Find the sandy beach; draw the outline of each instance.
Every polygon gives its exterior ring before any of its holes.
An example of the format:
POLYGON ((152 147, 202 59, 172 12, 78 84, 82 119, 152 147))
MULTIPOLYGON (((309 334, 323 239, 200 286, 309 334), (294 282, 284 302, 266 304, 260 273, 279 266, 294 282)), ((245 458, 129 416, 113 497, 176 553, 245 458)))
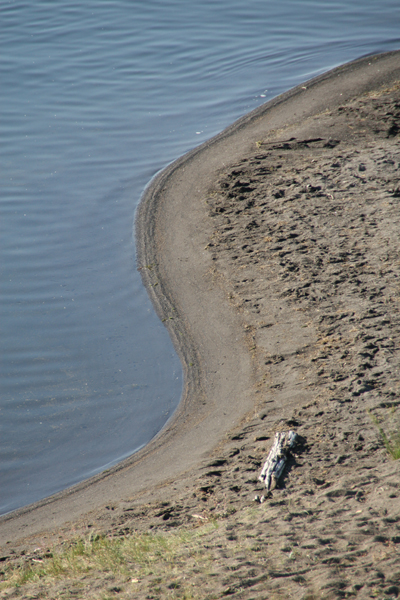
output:
MULTIPOLYGON (((57 495, 0 519, 0 543, 5 565, 28 560, 76 536, 95 532, 111 537, 192 529, 218 516, 219 527, 206 534, 212 577, 183 554, 180 587, 185 575, 204 598, 348 598, 394 598, 400 596, 400 464, 387 452, 398 443, 400 372, 400 52, 360 59, 310 81, 257 109, 208 142, 176 161, 150 182, 137 214, 138 267, 158 315, 167 327, 183 364, 185 383, 180 407, 164 430, 143 450, 109 471, 57 495), (299 440, 279 487, 260 504, 254 500, 264 492, 257 477, 277 431, 297 431, 299 440)), ((118 598, 182 597, 163 582, 158 596, 149 594, 149 577, 134 584, 119 583, 118 598)), ((49 587, 9 588, 0 597, 59 597, 66 582, 49 587)), ((97 598, 99 574, 88 580, 82 598, 97 598)))

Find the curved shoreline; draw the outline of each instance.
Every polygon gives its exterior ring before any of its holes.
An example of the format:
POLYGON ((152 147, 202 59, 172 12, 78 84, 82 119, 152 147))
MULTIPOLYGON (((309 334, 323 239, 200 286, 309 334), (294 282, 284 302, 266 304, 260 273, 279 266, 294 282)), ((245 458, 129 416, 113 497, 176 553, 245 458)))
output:
POLYGON ((128 496, 141 501, 161 495, 164 486, 173 481, 175 485, 184 484, 183 475, 198 465, 254 405, 252 390, 253 378, 251 361, 239 315, 227 302, 218 286, 213 286, 210 255, 203 250, 207 241, 201 226, 205 218, 204 195, 219 169, 235 162, 252 149, 255 142, 270 131, 303 121, 363 93, 383 87, 400 78, 399 51, 381 55, 363 58, 339 67, 289 91, 249 113, 219 134, 174 162, 157 176, 146 189, 138 210, 136 225, 139 268, 146 288, 160 318, 164 319, 183 364, 184 374, 184 389, 179 407, 164 429, 143 449, 113 468, 56 495, 0 518, 0 543, 60 527, 105 504, 128 496), (191 210, 186 210, 189 197, 191 210))

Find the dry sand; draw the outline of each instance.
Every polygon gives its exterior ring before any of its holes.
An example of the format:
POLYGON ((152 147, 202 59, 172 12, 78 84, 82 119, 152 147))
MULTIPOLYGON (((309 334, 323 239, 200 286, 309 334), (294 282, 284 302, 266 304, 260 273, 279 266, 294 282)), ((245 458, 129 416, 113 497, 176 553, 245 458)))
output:
MULTIPOLYGON (((399 430, 400 261, 398 239, 400 224, 400 53, 391 53, 353 62, 293 90, 251 113, 220 135, 173 164, 150 184, 138 215, 139 268, 157 311, 168 327, 184 365, 185 388, 181 405, 169 426, 145 450, 109 473, 0 521, 0 537, 4 554, 12 562, 38 544, 44 548, 71 534, 97 530, 109 535, 128 535, 132 532, 195 527, 199 519, 222 514, 220 528, 210 539, 215 566, 212 578, 192 567, 188 574, 202 598, 228 596, 236 598, 321 597, 393 598, 400 595, 400 465, 387 454, 380 429, 394 440, 399 430), (262 505, 253 500, 263 492, 257 477, 276 431, 292 428, 301 438, 280 486, 262 505)), ((141 587, 121 589, 118 597, 163 597, 168 595, 168 581, 159 596, 149 596, 145 581, 141 587)))

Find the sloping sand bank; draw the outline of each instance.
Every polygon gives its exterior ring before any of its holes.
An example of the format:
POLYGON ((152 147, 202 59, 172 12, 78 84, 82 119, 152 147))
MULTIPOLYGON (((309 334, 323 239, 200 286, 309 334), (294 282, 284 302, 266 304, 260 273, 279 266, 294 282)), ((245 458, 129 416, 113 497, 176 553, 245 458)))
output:
MULTIPOLYGON (((168 327, 183 364, 185 383, 181 404, 168 425, 148 446, 113 469, 50 498, 0 519, 0 545, 48 531, 58 532, 70 522, 97 518, 107 527, 106 504, 119 503, 121 508, 189 492, 194 480, 213 452, 236 454, 234 429, 256 431, 253 454, 265 453, 272 430, 293 423, 293 411, 310 404, 315 407, 297 422, 309 444, 308 428, 327 427, 335 417, 318 403, 342 408, 335 413, 342 420, 361 399, 370 398, 363 408, 377 409, 377 396, 384 408, 397 397, 398 363, 392 341, 398 333, 398 283, 388 267, 397 264, 400 117, 399 110, 400 52, 357 60, 308 82, 257 109, 208 142, 178 160, 156 177, 146 191, 136 217, 139 264, 144 282, 159 315, 168 327), (379 396, 379 369, 389 378, 379 396), (377 348, 392 357, 387 363, 376 358, 377 348), (365 319, 374 326, 368 334, 360 333, 365 319), (331 358, 338 347, 347 358, 331 358)), ((365 421, 351 446, 363 445, 365 421)), ((338 457, 338 464, 345 463, 344 453, 338 457)), ((244 493, 247 501, 254 487, 244 493)), ((351 434, 343 432, 343 444, 351 434)))

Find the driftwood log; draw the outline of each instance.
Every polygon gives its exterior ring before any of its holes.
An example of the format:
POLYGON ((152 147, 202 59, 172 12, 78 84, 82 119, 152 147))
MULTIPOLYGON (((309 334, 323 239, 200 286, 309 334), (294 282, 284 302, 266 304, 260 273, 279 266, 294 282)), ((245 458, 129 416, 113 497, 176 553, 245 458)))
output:
POLYGON ((296 442, 297 434, 291 430, 287 432, 276 433, 273 445, 265 462, 259 478, 260 481, 265 483, 265 486, 268 492, 275 488, 283 472, 289 452, 294 446, 296 442))

